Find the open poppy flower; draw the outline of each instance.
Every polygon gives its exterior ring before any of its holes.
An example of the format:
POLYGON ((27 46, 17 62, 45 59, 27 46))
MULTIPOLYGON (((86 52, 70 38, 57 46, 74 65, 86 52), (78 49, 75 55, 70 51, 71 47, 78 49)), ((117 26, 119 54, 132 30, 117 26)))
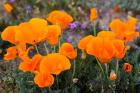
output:
POLYGON ((11 43, 16 44, 17 42, 15 39, 15 32, 17 28, 17 26, 9 26, 2 32, 1 37, 3 40, 8 41, 11 43))
POLYGON ((23 71, 27 71, 34 72, 39 71, 39 66, 41 59, 42 61, 42 56, 39 54, 35 55, 31 60, 29 57, 22 60, 24 61, 20 63, 19 68, 19 69, 23 71))
POLYGON ((13 6, 11 4, 7 3, 5 3, 4 6, 5 11, 9 13, 11 13, 13 9, 13 6))
POLYGON ((133 67, 132 66, 132 65, 128 63, 124 63, 123 67, 124 71, 130 73, 131 72, 133 67))
POLYGON ((137 22, 138 21, 134 18, 132 17, 128 17, 130 18, 125 22, 123 22, 119 19, 116 19, 111 22, 110 25, 111 30, 115 32, 116 33, 116 37, 119 39, 124 40, 126 42, 131 41, 138 36, 139 36, 139 33, 135 31, 135 26, 137 22))
POLYGON ((40 87, 42 88, 45 87, 50 87, 54 82, 54 77, 50 74, 46 73, 48 74, 37 73, 34 78, 34 82, 40 87))
POLYGON ((18 30, 16 32, 15 39, 20 42, 24 42, 30 44, 35 44, 40 42, 44 40, 45 40, 47 33, 46 26, 47 28, 47 22, 45 20, 37 18, 33 18, 28 22, 21 23, 18 27, 18 30))
POLYGON ((61 34, 61 30, 60 26, 56 25, 50 25, 48 26, 47 27, 47 32, 48 30, 46 37, 47 40, 49 44, 53 46, 57 44, 59 39, 59 37, 61 34))
POLYGON ((115 58, 120 59, 122 59, 125 55, 126 51, 128 50, 128 46, 125 46, 124 41, 120 40, 114 40, 113 44, 114 42, 115 51, 116 49, 115 58))
POLYGON ((98 18, 97 9, 96 8, 92 8, 91 10, 90 8, 90 20, 93 21, 97 19, 98 18))
POLYGON ((7 52, 4 56, 4 60, 11 60, 17 57, 18 55, 18 51, 16 46, 12 46, 14 47, 9 47, 7 50, 7 52))
POLYGON ((97 37, 101 37, 107 39, 111 39, 112 40, 116 38, 116 36, 114 32, 110 31, 100 31, 97 36, 97 37))
POLYGON ((88 42, 94 38, 94 36, 90 35, 89 35, 85 37, 80 40, 78 44, 78 48, 84 50, 86 49, 88 42))
POLYGON ((63 11, 57 10, 55 10, 50 13, 49 14, 47 18, 47 20, 53 24, 54 25, 60 25, 60 26, 62 30, 68 27, 68 26, 73 20, 73 19, 70 15, 63 11))
POLYGON ((53 54, 49 54, 43 58, 40 64, 40 72, 43 73, 50 72, 50 74, 56 74, 57 75, 61 73, 62 71, 70 69, 71 65, 71 64, 68 58, 65 56, 59 53, 51 53, 53 54))
POLYGON ((114 50, 115 50, 113 43, 113 40, 105 39, 100 37, 96 37, 92 39, 88 44, 86 49, 87 53, 96 57, 100 60, 101 63, 107 63, 111 61, 114 56, 115 52, 114 50))
POLYGON ((73 44, 67 43, 63 43, 60 48, 59 51, 59 53, 64 55, 71 59, 75 59, 77 55, 77 52, 72 45, 73 44))

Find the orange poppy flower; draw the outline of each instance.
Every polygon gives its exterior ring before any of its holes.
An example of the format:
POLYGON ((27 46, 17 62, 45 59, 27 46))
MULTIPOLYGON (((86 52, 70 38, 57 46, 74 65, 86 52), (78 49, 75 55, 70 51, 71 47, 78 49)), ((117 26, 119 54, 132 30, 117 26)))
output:
POLYGON ((5 3, 4 6, 5 11, 9 13, 13 10, 13 8, 11 4, 7 3, 5 3))
POLYGON ((117 79, 117 76, 115 72, 113 71, 111 71, 109 78, 109 79, 113 81, 117 79))
POLYGON ((44 40, 45 40, 47 33, 46 29, 47 25, 47 22, 44 21, 46 20, 35 18, 32 19, 28 22, 21 23, 18 27, 18 30, 16 32, 15 39, 20 42, 25 42, 29 44, 35 44, 40 42, 44 40), (38 23, 39 26, 35 25, 38 23), (46 25, 44 24, 46 23, 46 25))
POLYGON ((128 63, 124 63, 123 67, 124 71, 130 73, 131 72, 133 67, 132 66, 132 65, 128 63))
POLYGON ((2 32, 1 37, 3 40, 8 41, 11 43, 16 44, 17 41, 15 39, 15 31, 17 28, 17 26, 9 26, 2 32))
POLYGON ((100 37, 96 37, 94 38, 88 43, 86 51, 87 51, 87 53, 96 57, 100 60, 101 63, 107 63, 111 61, 114 56, 115 52, 114 50, 115 50, 113 43, 113 40, 105 39, 100 37))
POLYGON ((111 40, 115 39, 116 36, 114 32, 108 31, 100 31, 97 36, 97 37, 101 37, 107 39, 111 39, 111 40))
POLYGON ((95 37, 91 35, 89 35, 85 37, 80 40, 78 44, 78 48, 84 50, 85 50, 89 41, 95 37))
POLYGON ((42 56, 39 54, 35 55, 32 59, 28 58, 22 60, 24 61, 20 63, 19 68, 19 69, 23 71, 27 71, 34 72, 39 71, 39 66, 41 59, 42 61, 42 56))
POLYGON ((60 53, 66 56, 71 59, 75 59, 77 55, 77 52, 72 45, 73 44, 67 43, 63 43, 60 48, 59 50, 59 54, 60 53))
POLYGON ((42 88, 45 87, 50 87, 54 82, 54 78, 51 74, 47 74, 37 73, 34 78, 34 82, 40 87, 42 88))
POLYGON ((135 37, 139 36, 139 33, 135 31, 135 27, 137 20, 134 18, 130 17, 127 22, 123 22, 119 19, 116 19, 111 22, 110 25, 111 30, 115 32, 116 33, 116 37, 119 39, 126 41, 124 42, 132 41, 135 37))
POLYGON ((40 64, 40 72, 43 73, 50 72, 50 74, 56 74, 57 75, 61 73, 62 71, 70 69, 71 65, 69 60, 66 56, 62 55, 59 53, 51 53, 53 54, 49 54, 43 58, 40 64))
POLYGON ((90 8, 90 20, 93 21, 97 19, 98 18, 97 9, 96 8, 92 8, 91 10, 90 8))
POLYGON ((128 49, 128 48, 129 47, 125 46, 124 41, 120 40, 114 40, 113 44, 114 42, 115 51, 116 49, 115 58, 120 59, 122 59, 125 55, 125 54, 128 49))
POLYGON ((69 24, 73 21, 73 19, 70 15, 63 11, 57 10, 55 10, 50 13, 49 14, 47 18, 47 20, 53 24, 54 25, 60 25, 61 29, 63 29, 67 28, 69 24))
POLYGON ((60 26, 56 25, 49 25, 47 28, 48 31, 46 37, 48 41, 49 44, 53 46, 57 44, 59 39, 59 37, 61 34, 61 30, 60 26))
POLYGON ((7 50, 7 52, 4 56, 4 60, 11 60, 17 57, 18 53, 17 47, 15 46, 11 47, 10 46, 7 50))

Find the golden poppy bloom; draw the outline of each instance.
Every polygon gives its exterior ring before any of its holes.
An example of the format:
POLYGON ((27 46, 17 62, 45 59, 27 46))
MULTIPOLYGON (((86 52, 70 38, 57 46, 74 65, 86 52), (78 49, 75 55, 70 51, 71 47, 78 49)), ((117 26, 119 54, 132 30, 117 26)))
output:
POLYGON ((17 28, 17 26, 9 26, 2 32, 1 37, 2 39, 11 43, 16 44, 17 42, 15 39, 15 32, 17 28))
POLYGON ((7 3, 5 3, 4 6, 5 11, 9 13, 13 10, 13 6, 11 4, 7 3))
POLYGON ((59 37, 61 34, 61 30, 60 26, 56 25, 50 25, 48 26, 47 27, 47 33, 46 38, 49 44, 53 46, 57 44, 59 39, 59 37))
POLYGON ((63 11, 57 10, 55 10, 50 13, 49 14, 47 18, 47 20, 53 24, 54 25, 60 25, 60 26, 62 30, 66 28, 67 28, 67 27, 73 20, 73 19, 70 15, 63 11))
POLYGON ((34 72, 39 71, 39 66, 41 59, 42 61, 42 56, 39 54, 35 55, 32 59, 25 57, 27 58, 23 57, 26 58, 22 60, 24 61, 20 63, 19 68, 19 69, 23 71, 27 71, 34 72))
POLYGON ((109 79, 113 81, 117 79, 117 76, 115 72, 113 71, 111 71, 109 78, 109 79))
POLYGON ((129 17, 129 18, 126 22, 122 22, 120 19, 116 19, 111 22, 110 25, 111 30, 115 32, 116 33, 116 37, 119 39, 124 40, 126 42, 131 41, 138 36, 139 36, 139 33, 135 31, 135 26, 137 22, 137 19, 133 18, 134 17, 129 17))
POLYGON ((98 18, 97 9, 96 8, 92 8, 91 10, 90 8, 90 20, 93 21, 97 19, 98 18))
POLYGON ((97 37, 101 37, 107 39, 114 40, 116 37, 115 33, 110 31, 100 31, 97 36, 97 37))
POLYGON ((128 48, 129 47, 125 46, 124 41, 120 40, 114 40, 113 44, 114 42, 115 51, 116 49, 115 58, 120 59, 122 59, 125 55, 125 54, 128 49, 128 48))
POLYGON ((47 21, 43 20, 45 19, 35 18, 31 18, 33 19, 29 20, 29 22, 26 22, 22 23, 18 26, 18 30, 16 32, 15 39, 20 42, 25 42, 29 44, 35 44, 40 42, 44 40, 45 40, 47 33, 46 29, 47 25, 47 21))
POLYGON ((133 67, 132 66, 132 65, 128 63, 124 63, 123 67, 124 71, 130 73, 131 72, 133 67))
POLYGON ((12 46, 14 47, 9 47, 7 50, 7 52, 4 56, 4 60, 11 60, 17 57, 18 55, 18 51, 16 46, 12 46))
POLYGON ((71 59, 75 59, 77 55, 77 52, 74 48, 71 43, 63 43, 60 48, 59 51, 59 53, 64 55, 71 59))
POLYGON ((34 78, 34 82, 40 87, 42 88, 45 87, 50 87, 54 82, 54 78, 51 74, 47 74, 37 73, 34 78))
POLYGON ((47 73, 45 72, 49 73, 48 72, 51 74, 56 74, 57 75, 61 73, 62 71, 70 69, 71 65, 71 64, 68 58, 65 56, 59 53, 51 53, 53 54, 49 54, 43 58, 40 64, 40 72, 43 73, 47 73))
POLYGON ((94 38, 88 43, 86 51, 87 51, 87 53, 96 57, 100 60, 101 63, 107 63, 111 61, 114 56, 115 52, 114 50, 115 50, 113 43, 113 40, 111 40, 99 37, 96 37, 94 38))
POLYGON ((89 35, 85 37, 80 40, 78 44, 78 48, 84 50, 85 50, 89 41, 95 37, 91 35, 89 35))

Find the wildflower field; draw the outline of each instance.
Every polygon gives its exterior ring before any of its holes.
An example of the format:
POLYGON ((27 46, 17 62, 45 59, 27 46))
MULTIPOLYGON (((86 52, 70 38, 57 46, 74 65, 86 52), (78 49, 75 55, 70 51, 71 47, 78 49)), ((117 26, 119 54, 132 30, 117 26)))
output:
POLYGON ((0 93, 140 93, 140 0, 0 0, 0 93))

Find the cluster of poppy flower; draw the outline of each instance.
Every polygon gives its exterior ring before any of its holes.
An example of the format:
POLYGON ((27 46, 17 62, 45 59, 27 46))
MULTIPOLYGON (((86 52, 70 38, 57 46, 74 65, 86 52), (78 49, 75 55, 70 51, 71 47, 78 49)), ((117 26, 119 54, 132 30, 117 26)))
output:
POLYGON ((2 32, 1 36, 3 40, 8 41, 13 44, 15 45, 7 49, 7 54, 5 54, 4 59, 7 60, 11 60, 17 57, 19 57, 22 61, 19 65, 19 69, 23 71, 28 71, 34 73, 35 73, 34 81, 39 87, 43 87, 50 86, 54 83, 54 79, 53 75, 59 75, 62 71, 70 69, 71 66, 70 59, 72 60, 76 58, 77 54, 77 52, 74 48, 71 43, 64 43, 59 47, 59 51, 55 52, 46 51, 47 53, 48 54, 44 56, 39 53, 39 52, 31 58, 28 55, 28 54, 31 49, 35 49, 38 50, 36 45, 42 42, 48 41, 47 42, 52 46, 50 47, 54 47, 58 44, 59 40, 60 35, 61 37, 62 32, 69 24, 69 23, 73 21, 73 19, 70 15, 63 11, 55 10, 48 15, 46 21, 45 19, 37 18, 33 18, 26 22, 20 23, 19 25, 13 26, 9 26, 2 32), (48 20, 53 25, 48 25, 47 21, 48 20), (31 46, 27 47, 27 44, 31 46))
MULTIPOLYGON (((50 86, 54 83, 54 79, 53 75, 58 75, 63 71, 70 69, 71 66, 70 59, 72 60, 76 58, 77 56, 77 52, 72 45, 73 44, 68 43, 64 43, 60 46, 59 47, 59 51, 57 52, 52 51, 54 52, 46 51, 48 55, 44 56, 38 53, 31 58, 28 55, 29 51, 35 48, 38 52, 37 45, 37 44, 47 41, 51 46, 51 47, 55 47, 58 43, 60 39, 59 37, 60 37, 63 32, 73 20, 73 19, 70 15, 63 11, 55 10, 53 11, 47 16, 47 20, 44 20, 46 19, 37 18, 33 18, 28 21, 15 26, 9 26, 3 31, 1 36, 3 40, 8 41, 13 44, 15 45, 7 49, 7 54, 5 54, 4 59, 7 60, 11 60, 17 57, 19 57, 22 61, 19 66, 19 69, 23 71, 28 71, 34 73, 35 73, 34 82, 40 87, 45 87, 50 86), (47 21, 48 20, 53 25, 48 25, 47 21), (31 47, 27 47, 27 44, 31 45, 29 46, 31 47)), ((124 57, 126 52, 129 48, 127 45, 127 42, 132 41, 135 37, 139 36, 139 33, 135 31, 135 26, 138 20, 130 16, 126 22, 121 21, 120 19, 116 19, 114 20, 110 23, 110 27, 112 31, 101 31, 96 35, 98 36, 89 35, 81 39, 78 44, 78 48, 90 55, 95 56, 98 61, 103 64, 107 64, 107 63, 111 62, 111 60, 115 58, 119 60, 123 58, 124 57)), ((93 21, 97 19, 98 18, 97 11, 94 7, 92 10, 91 8, 90 20, 93 21)), ((124 70, 127 72, 131 72, 132 68, 132 67, 129 63, 125 63, 124 66, 124 70)), ((110 80, 114 80, 116 79, 116 75, 114 71, 113 70, 110 74, 110 80)), ((47 47, 45 47, 46 49, 47 51, 47 47)))
MULTIPOLYGON (((133 18, 134 17, 129 17, 127 21, 125 22, 124 22, 119 19, 115 19, 111 22, 109 26, 110 26, 111 31, 101 31, 96 35, 98 36, 89 35, 81 39, 78 44, 78 48, 90 55, 95 56, 98 61, 103 64, 107 64, 107 63, 111 62, 111 60, 115 58, 115 59, 119 60, 123 58, 124 57, 126 52, 129 48, 129 45, 128 47, 127 42, 131 41, 138 36, 139 36, 139 33, 135 31, 135 26, 137 22, 137 19, 133 18)), ((97 11, 94 7, 94 9, 91 9, 91 11, 90 20, 93 21, 97 19, 97 11)), ((124 66, 124 70, 127 72, 131 72, 132 68, 132 67, 129 63, 125 63, 124 66)), ((116 75, 114 71, 112 71, 110 75, 111 79, 109 80, 114 80, 116 79, 116 75)))

